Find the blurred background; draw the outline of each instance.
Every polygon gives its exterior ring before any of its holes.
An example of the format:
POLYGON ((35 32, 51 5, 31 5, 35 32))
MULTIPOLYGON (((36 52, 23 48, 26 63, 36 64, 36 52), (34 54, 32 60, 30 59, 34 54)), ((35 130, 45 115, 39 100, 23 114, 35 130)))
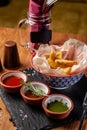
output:
MULTIPOLYGON (((55 4, 51 11, 52 13, 52 30, 57 32, 64 33, 68 33, 83 34, 87 34, 87 0, 58 0, 55 4)), ((18 23, 19 21, 27 16, 27 12, 29 5, 29 0, 0 0, 0 27, 10 27, 17 28, 18 23)))

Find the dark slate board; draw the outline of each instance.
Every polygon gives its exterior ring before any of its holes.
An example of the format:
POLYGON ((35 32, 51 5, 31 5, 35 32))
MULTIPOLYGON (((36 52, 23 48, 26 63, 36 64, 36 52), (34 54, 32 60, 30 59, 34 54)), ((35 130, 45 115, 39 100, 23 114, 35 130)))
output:
MULTIPOLYGON (((43 127, 49 124, 50 125, 56 124, 57 125, 65 124, 71 122, 78 120, 79 120, 82 114, 82 104, 85 94, 87 91, 87 79, 84 75, 81 80, 76 84, 75 85, 68 88, 69 89, 61 90, 57 90, 51 89, 51 93, 59 93, 64 94, 70 97, 73 101, 75 106, 73 111, 72 112, 69 117, 64 120, 58 121, 53 120, 47 117, 44 112, 41 106, 39 107, 32 107, 30 106, 22 100, 22 98, 19 93, 17 94, 12 94, 6 93, 0 86, 0 95, 12 117, 12 120, 18 129, 19 130, 45 130, 45 128, 41 129, 43 127)), ((34 81, 34 80, 38 81, 42 81, 36 75, 37 72, 31 68, 30 69, 26 69, 22 71, 28 74, 27 75, 29 76, 29 81, 34 81)))

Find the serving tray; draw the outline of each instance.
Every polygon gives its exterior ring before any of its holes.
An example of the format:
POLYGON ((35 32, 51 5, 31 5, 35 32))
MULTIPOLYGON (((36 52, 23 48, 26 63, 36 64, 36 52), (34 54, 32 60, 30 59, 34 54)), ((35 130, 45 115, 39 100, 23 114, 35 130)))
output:
MULTIPOLYGON (((82 109, 82 104, 85 94, 87 90, 87 79, 84 75, 79 82, 72 86, 66 89, 60 90, 56 90, 51 88, 51 93, 59 93, 64 94, 70 97, 73 101, 75 106, 74 105, 74 109, 68 117, 69 118, 63 119, 65 120, 56 121, 51 119, 46 116, 41 106, 38 107, 30 106, 26 103, 23 100, 19 93, 15 94, 10 94, 5 92, 1 86, 0 89, 0 95, 6 106, 12 117, 12 119, 18 130, 46 130, 43 127, 49 124, 50 125, 54 124, 54 122, 58 126, 62 124, 72 122, 80 119, 83 110, 82 109)), ((37 77, 37 73, 34 69, 30 68, 29 69, 21 70, 28 75, 29 79, 29 81, 38 81, 45 82, 39 77, 37 77)), ((87 119, 87 116, 86 117, 87 119)))

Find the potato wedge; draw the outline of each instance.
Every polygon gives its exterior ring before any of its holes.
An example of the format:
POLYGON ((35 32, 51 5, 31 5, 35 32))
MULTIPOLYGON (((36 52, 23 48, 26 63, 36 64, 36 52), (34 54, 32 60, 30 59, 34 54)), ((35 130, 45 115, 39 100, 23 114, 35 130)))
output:
POLYGON ((50 65, 51 68, 56 69, 57 67, 57 63, 50 58, 47 59, 49 65, 50 65))
POLYGON ((62 52, 60 51, 58 51, 55 56, 57 60, 58 59, 62 59, 62 52))
POLYGON ((55 54, 54 50, 51 50, 49 57, 50 59, 55 60, 56 57, 55 54))
POLYGON ((70 60, 66 60, 62 59, 63 60, 56 59, 55 61, 58 65, 59 66, 64 67, 62 68, 67 67, 71 67, 76 64, 78 63, 75 61, 70 60))

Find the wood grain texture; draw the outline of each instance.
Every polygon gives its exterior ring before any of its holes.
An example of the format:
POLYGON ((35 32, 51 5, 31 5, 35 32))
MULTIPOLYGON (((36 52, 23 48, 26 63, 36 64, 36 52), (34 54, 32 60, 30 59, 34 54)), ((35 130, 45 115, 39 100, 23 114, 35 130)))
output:
POLYGON ((16 128, 11 120, 11 117, 9 113, 6 108, 6 107, 3 102, 1 98, 0 99, 0 130, 17 130, 17 128, 16 128))
MULTIPOLYGON (((9 71, 5 69, 3 65, 3 61, 4 51, 4 43, 7 41, 11 40, 16 42, 17 44, 18 51, 21 64, 20 68, 18 69, 29 68, 30 66, 30 56, 31 56, 28 48, 24 48, 19 45, 21 44, 20 41, 19 33, 18 29, 5 28, 4 30, 4 28, 0 28, 0 56, 3 68, 3 71, 9 71)), ((23 31, 23 32, 25 35, 26 38, 26 35, 24 32, 26 31, 23 31)))
MULTIPOLYGON (((1 74, 5 71, 9 71, 5 69, 3 65, 3 61, 4 49, 4 43, 9 40, 13 40, 17 43, 19 55, 21 63, 21 67, 18 69, 29 68, 30 66, 30 59, 31 53, 30 53, 28 48, 24 48, 20 46, 20 40, 19 33, 18 29, 6 28, 0 28, 0 56, 3 68, 3 70, 0 74, 1 74)), ((17 129, 10 120, 11 119, 10 115, 7 110, 2 100, 1 99, 0 97, 0 130, 15 130, 17 129)), ((87 44, 87 36, 85 35, 81 35, 69 34, 53 33, 53 37, 51 43, 54 44, 52 43, 56 44, 56 43, 60 44, 69 39, 70 38, 75 38, 84 42, 87 44)), ((77 122, 69 124, 70 125, 65 125, 61 127, 53 129, 54 130, 77 130, 79 125, 79 121, 77 121, 77 122)), ((84 121, 83 130, 87 130, 87 120, 84 121)), ((24 37, 26 37, 25 31, 23 30, 24 37)))

